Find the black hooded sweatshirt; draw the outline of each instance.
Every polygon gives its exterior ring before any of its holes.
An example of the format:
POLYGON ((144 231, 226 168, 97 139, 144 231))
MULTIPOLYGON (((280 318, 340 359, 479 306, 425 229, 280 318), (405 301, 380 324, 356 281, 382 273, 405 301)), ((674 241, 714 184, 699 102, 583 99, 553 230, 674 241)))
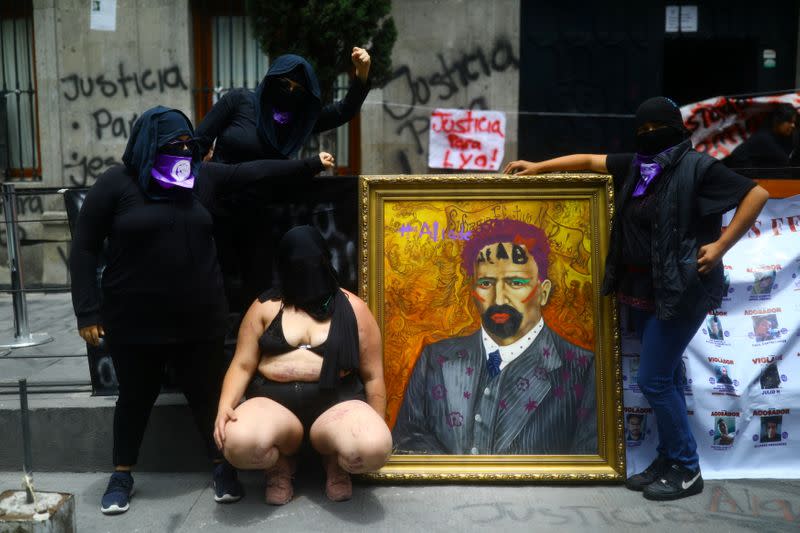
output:
POLYGON ((189 120, 178 111, 159 106, 145 112, 134 125, 123 159, 124 164, 111 167, 99 177, 87 194, 78 217, 70 259, 73 304, 79 328, 102 323, 109 341, 127 344, 154 344, 203 341, 222 338, 225 334, 227 310, 212 228, 212 219, 208 210, 220 196, 262 180, 273 180, 277 186, 309 179, 323 168, 318 157, 292 161, 260 160, 238 165, 196 164, 194 189, 163 189, 148 175, 159 146, 181 135, 194 135, 189 120), (107 265, 102 274, 101 289, 97 283, 98 258, 106 238, 107 265), (185 119, 185 127, 174 128, 176 113, 185 119))

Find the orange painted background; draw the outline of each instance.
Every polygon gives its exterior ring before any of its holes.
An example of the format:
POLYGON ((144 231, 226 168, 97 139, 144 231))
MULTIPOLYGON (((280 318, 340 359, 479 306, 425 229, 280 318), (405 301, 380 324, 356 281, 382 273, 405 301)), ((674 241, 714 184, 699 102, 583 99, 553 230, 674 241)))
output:
POLYGON ((424 345, 445 338, 470 334, 480 327, 480 318, 470 296, 471 282, 461 267, 460 255, 467 232, 486 219, 509 218, 539 226, 548 235, 551 251, 549 258, 548 277, 554 285, 548 303, 543 310, 544 319, 551 328, 575 344, 593 350, 595 330, 590 254, 591 238, 587 231, 590 219, 590 200, 483 200, 388 201, 384 203, 384 320, 383 331, 385 374, 388 402, 387 414, 390 427, 394 425, 413 366, 424 345))

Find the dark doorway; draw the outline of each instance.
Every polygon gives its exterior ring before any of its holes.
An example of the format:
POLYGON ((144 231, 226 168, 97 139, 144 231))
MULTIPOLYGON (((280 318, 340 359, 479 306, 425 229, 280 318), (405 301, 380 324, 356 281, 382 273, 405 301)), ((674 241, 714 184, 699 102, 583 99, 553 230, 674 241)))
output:
POLYGON ((664 39, 663 81, 664 95, 683 105, 721 95, 732 95, 758 92, 758 48, 755 40, 746 38, 714 39, 686 38, 664 39))

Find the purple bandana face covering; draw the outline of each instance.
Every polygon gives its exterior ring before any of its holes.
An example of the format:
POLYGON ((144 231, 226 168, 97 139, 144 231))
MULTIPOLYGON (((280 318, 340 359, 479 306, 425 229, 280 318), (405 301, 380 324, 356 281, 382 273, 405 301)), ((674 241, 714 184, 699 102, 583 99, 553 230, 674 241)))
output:
POLYGON ((156 154, 155 160, 151 171, 151 175, 156 181, 160 185, 165 188, 179 187, 188 188, 193 188, 194 182, 194 177, 192 174, 192 158, 162 154, 156 154))
POLYGON ((291 121, 292 117, 292 111, 281 111, 273 108, 273 120, 281 125, 286 125, 291 121))
POLYGON ((650 184, 663 170, 661 166, 655 162, 639 162, 640 178, 632 194, 633 197, 640 197, 644 195, 650 184))
POLYGON ((640 177, 631 197, 640 197, 644 195, 650 185, 662 172, 663 168, 659 163, 655 161, 655 158, 661 155, 667 154, 675 147, 673 146, 655 155, 636 154, 634 161, 634 165, 639 167, 640 177))

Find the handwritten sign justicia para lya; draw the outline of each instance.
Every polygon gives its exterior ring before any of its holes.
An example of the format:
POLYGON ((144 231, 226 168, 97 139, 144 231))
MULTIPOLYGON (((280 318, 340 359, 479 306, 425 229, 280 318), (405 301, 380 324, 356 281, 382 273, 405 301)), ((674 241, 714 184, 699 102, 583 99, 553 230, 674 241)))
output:
POLYGON ((504 147, 506 135, 506 113, 495 111, 448 109, 433 109, 430 122, 428 167, 432 168, 466 170, 498 171, 504 156, 504 147))

